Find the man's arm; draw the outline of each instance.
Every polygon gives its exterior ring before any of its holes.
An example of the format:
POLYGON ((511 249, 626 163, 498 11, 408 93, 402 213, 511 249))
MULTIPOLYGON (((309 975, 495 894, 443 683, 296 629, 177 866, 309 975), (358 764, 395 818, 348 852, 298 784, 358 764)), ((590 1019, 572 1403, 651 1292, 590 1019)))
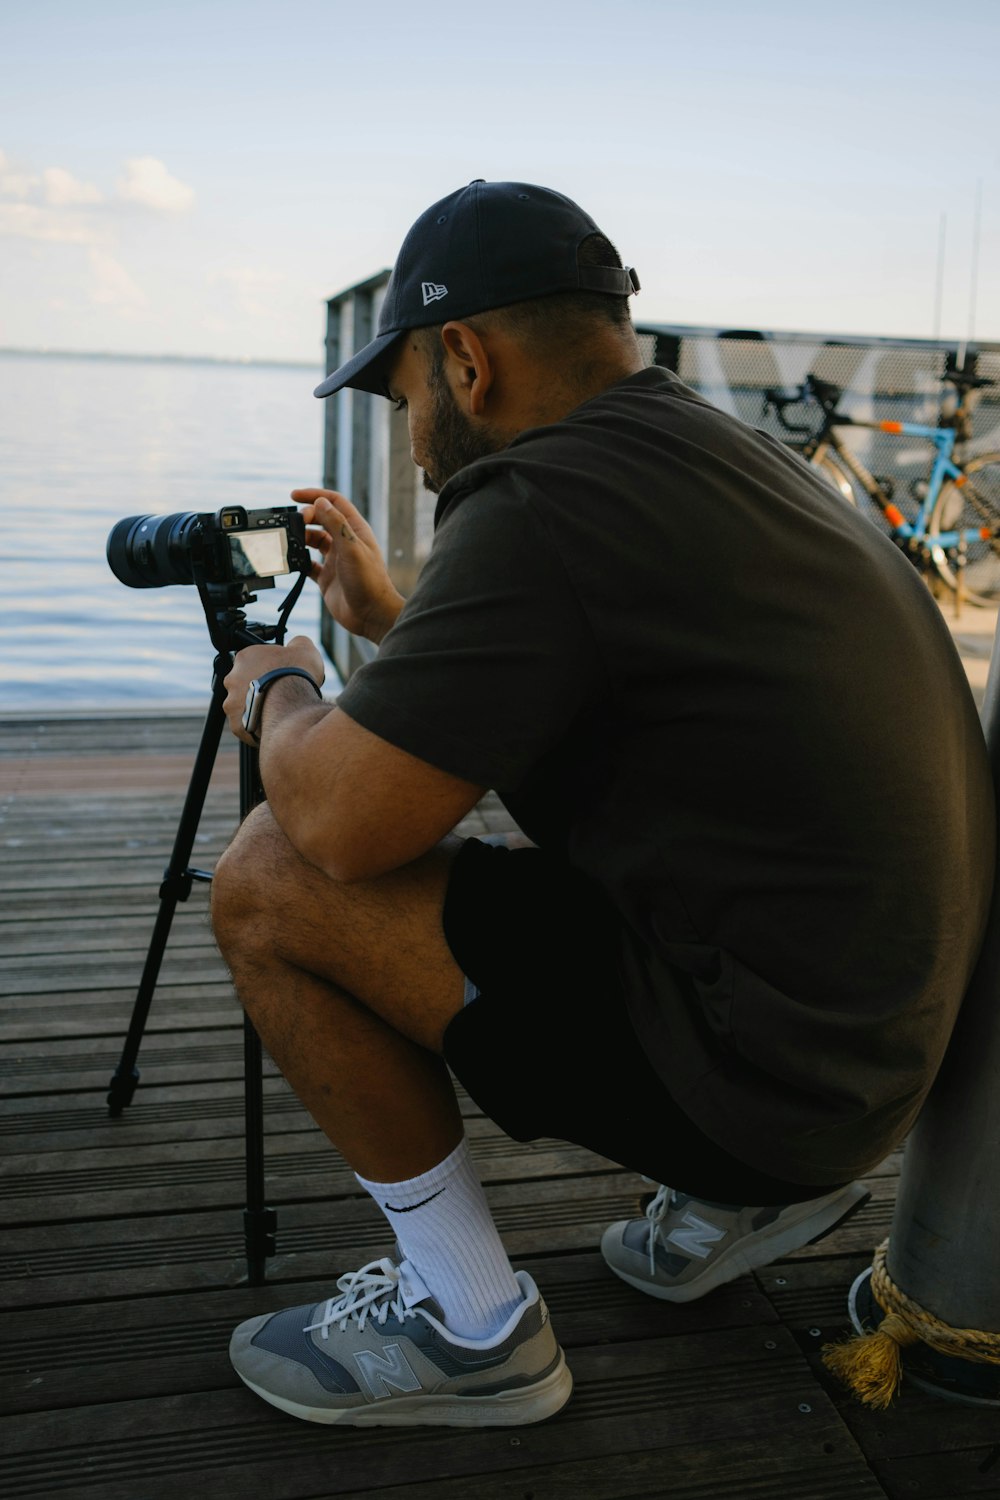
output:
MULTIPOLYGON (((270 808, 286 836, 301 855, 338 882, 371 879, 412 861, 442 840, 479 800, 486 788, 458 779, 390 744, 332 706, 317 703, 315 693, 300 678, 289 677, 268 685, 259 726, 260 771, 270 808)), ((310 570, 332 614, 349 629, 379 643, 396 618, 404 602, 391 583, 371 527, 347 498, 330 490, 293 490, 293 498, 303 503, 309 545, 322 555, 310 570)), ((241 723, 249 681, 278 666, 299 666, 320 686, 326 673, 320 653, 307 637, 296 637, 285 646, 259 645, 238 651, 226 680, 225 712, 234 735, 252 744, 241 723)))
MULTIPOLYGON (((267 690, 260 723, 260 772, 270 807, 277 822, 298 852, 331 878, 343 882, 370 879, 410 862, 442 840, 481 798, 486 788, 450 775, 382 739, 333 706, 317 703, 314 691, 299 677, 277 679, 267 690)), ((311 641, 299 636, 282 649, 271 646, 251 647, 239 652, 227 680, 226 714, 237 737, 247 740, 240 723, 246 691, 252 678, 278 665, 298 665, 322 683, 323 663, 311 641)))
POLYGON ((263 710, 260 758, 261 777, 274 816, 297 851, 333 879, 342 882, 371 879, 412 861, 441 841, 484 795, 485 788, 455 777, 398 748, 363 727, 338 708, 320 706, 306 683, 294 678, 280 680, 269 690, 263 710))

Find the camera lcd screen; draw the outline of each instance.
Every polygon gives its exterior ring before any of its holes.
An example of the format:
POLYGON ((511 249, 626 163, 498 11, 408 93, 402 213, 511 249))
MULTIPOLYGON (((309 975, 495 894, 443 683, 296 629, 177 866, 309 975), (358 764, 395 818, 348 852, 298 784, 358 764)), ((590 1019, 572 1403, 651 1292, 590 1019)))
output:
POLYGON ((267 529, 227 535, 233 578, 272 577, 288 572, 287 543, 288 534, 284 526, 267 529))

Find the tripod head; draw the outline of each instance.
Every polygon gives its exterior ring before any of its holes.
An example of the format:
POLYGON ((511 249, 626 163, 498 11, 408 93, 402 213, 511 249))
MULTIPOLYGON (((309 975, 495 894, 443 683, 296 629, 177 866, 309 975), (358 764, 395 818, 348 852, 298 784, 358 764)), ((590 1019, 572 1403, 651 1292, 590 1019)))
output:
POLYGON ((214 678, 220 682, 229 672, 234 654, 243 646, 272 643, 283 644, 289 616, 303 588, 307 574, 303 569, 285 599, 276 622, 272 624, 248 621, 244 606, 256 602, 257 596, 253 590, 261 585, 261 580, 254 578, 235 579, 224 583, 198 581, 198 591, 204 611, 211 641, 217 652, 214 667, 214 678))

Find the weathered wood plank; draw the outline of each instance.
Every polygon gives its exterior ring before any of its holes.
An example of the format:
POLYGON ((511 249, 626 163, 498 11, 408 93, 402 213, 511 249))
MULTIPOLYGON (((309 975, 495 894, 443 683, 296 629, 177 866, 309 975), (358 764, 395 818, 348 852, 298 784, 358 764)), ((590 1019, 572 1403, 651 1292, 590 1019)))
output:
MULTIPOLYGON (((801 1452, 763 1451, 758 1440, 715 1446, 702 1442, 661 1451, 622 1453, 609 1458, 599 1456, 501 1474, 475 1477, 475 1500, 795 1500, 869 1500, 886 1495, 860 1455, 841 1442, 824 1441, 801 1452)), ((379 1500, 469 1500, 470 1481, 464 1476, 378 1489, 379 1500)), ((373 1493, 366 1489, 339 1496, 339 1500, 362 1500, 373 1493)), ((329 1491, 315 1500, 328 1500, 329 1491)))
POLYGON ((994 1411, 992 1428, 983 1420, 983 1441, 978 1445, 951 1452, 924 1451, 909 1457, 883 1462, 874 1462, 872 1466, 890 1500, 982 1500, 983 1496, 1000 1495, 1000 1434, 997 1430, 994 1411))
MULTIPOLYGON (((178 1142, 244 1140, 244 1089, 241 1079, 182 1088, 156 1090, 157 1104, 141 1093, 117 1120, 109 1116, 103 1094, 76 1095, 67 1101, 56 1096, 16 1098, 0 1101, 0 1136, 6 1154, 25 1149, 29 1143, 35 1155, 92 1150, 131 1152, 139 1148, 178 1142)), ((272 1076, 264 1080, 264 1137, 310 1129, 310 1117, 281 1079, 272 1076)), ((474 1115, 479 1114, 468 1100, 464 1112, 474 1115)))
MULTIPOLYGON (((128 1126, 128 1140, 135 1144, 147 1144, 170 1139, 169 1130, 179 1124, 202 1123, 210 1134, 213 1119, 220 1133, 227 1133, 229 1118, 242 1118, 244 1086, 241 1072, 238 1079, 213 1081, 207 1084, 161 1086, 154 1083, 141 1085, 132 1106, 121 1118, 128 1126), (149 1140, 140 1138, 145 1130, 149 1140)), ((41 1149, 87 1148, 104 1144, 108 1117, 104 1103, 90 1091, 75 1094, 27 1096, 0 1099, 0 1137, 11 1137, 10 1153, 19 1150, 15 1137, 30 1135, 33 1145, 42 1143, 41 1149), (68 1139, 60 1144, 58 1134, 65 1133, 68 1139)), ((265 1112, 305 1111, 268 1059, 263 1084, 265 1112)), ((481 1114, 457 1079, 452 1079, 460 1107, 464 1115, 481 1114)))
MULTIPOLYGON (((147 797, 151 790, 185 791, 191 779, 192 761, 188 756, 95 754, 67 756, 50 755, 3 759, 0 763, 0 796, 48 796, 54 792, 84 794, 114 790, 118 795, 131 793, 147 797)), ((238 764, 230 757, 217 762, 212 778, 216 785, 229 785, 235 792, 239 785, 238 764)))
MULTIPOLYGON (((102 921, 112 914, 117 918, 128 915, 147 921, 150 934, 158 907, 157 893, 163 870, 145 889, 140 884, 130 888, 110 886, 96 890, 88 884, 71 886, 44 900, 19 888, 5 892, 3 898, 4 932, 37 925, 38 931, 50 930, 62 920, 78 925, 91 921, 102 921)), ((189 905, 178 907, 178 916, 195 908, 189 905)), ((197 856, 193 863, 199 868, 203 863, 197 856)))
MULTIPOLYGON (((84 848, 78 848, 76 857, 63 859, 54 865, 33 864, 22 869, 17 875, 16 886, 19 891, 32 892, 41 898, 52 899, 55 893, 67 888, 106 886, 115 890, 133 888, 157 891, 164 870, 162 864, 151 878, 150 869, 145 863, 121 858, 89 859, 84 848)), ((10 874, 0 877, 0 892, 14 882, 10 874)))
MULTIPOLYGON (((245 1199, 245 1154, 242 1140, 187 1141, 128 1148, 118 1122, 109 1122, 109 1140, 117 1133, 119 1149, 12 1156, 0 1169, 0 1189, 7 1227, 63 1222, 73 1218, 109 1218, 121 1215, 244 1205, 245 1199)), ((467 1121, 472 1157, 484 1182, 544 1180, 558 1176, 617 1171, 605 1158, 558 1141, 512 1142, 487 1120, 467 1121)), ((275 1204, 321 1200, 358 1191, 352 1171, 316 1129, 272 1136, 266 1158, 267 1192, 275 1204)))
MULTIPOLYGON (((847 1439, 834 1409, 783 1330, 734 1329, 576 1349, 572 1358, 576 1386, 570 1403, 551 1421, 516 1431, 333 1430, 291 1420, 243 1390, 227 1389, 133 1401, 116 1407, 114 1428, 109 1433, 106 1406, 22 1415, 4 1435, 7 1457, 0 1462, 0 1482, 10 1498, 58 1491, 77 1500, 135 1500, 136 1474, 141 1474, 143 1500, 174 1500, 190 1479, 217 1498, 252 1494, 262 1500, 379 1489, 394 1484, 464 1476, 473 1489, 475 1478, 618 1454, 661 1452, 660 1486, 670 1492, 672 1449, 757 1443, 756 1477, 780 1474, 772 1455, 782 1454, 786 1470, 795 1463, 855 1460, 857 1478, 866 1478, 863 1463, 847 1439)), ((849 1493, 839 1473, 835 1488, 814 1488, 813 1494, 838 1498, 849 1493)), ((880 1493, 867 1479, 869 1496, 880 1493)))
MULTIPOLYGON (((1000 1418, 996 1409, 939 1399, 904 1381, 899 1395, 888 1411, 877 1411, 863 1405, 828 1375, 816 1354, 812 1361, 818 1378, 827 1388, 847 1425, 877 1472, 886 1476, 893 1472, 915 1477, 916 1460, 930 1459, 934 1455, 947 1460, 964 1451, 975 1451, 981 1463, 990 1457, 992 1451, 1000 1448, 1000 1418), (908 1461, 909 1469, 896 1467, 908 1461)), ((1000 1487, 1000 1454, 983 1471, 995 1494, 1000 1487)), ((966 1489, 971 1488, 970 1476, 966 1476, 966 1489)))
MULTIPOLYGON (((229 1210, 188 1211, 182 1203, 168 1213, 139 1212, 135 1217, 66 1219, 55 1232, 47 1223, 10 1228, 0 1248, 0 1308, 51 1307, 84 1301, 238 1286, 246 1279, 241 1210, 235 1202, 229 1210)), ((635 1175, 614 1170, 588 1175, 486 1183, 487 1200, 509 1253, 519 1256, 594 1250, 609 1222, 634 1214, 642 1182, 635 1175)), ((279 1206, 276 1255, 269 1264, 269 1279, 314 1278, 330 1274, 331 1267, 357 1265, 392 1251, 392 1237, 381 1211, 355 1183, 355 1197, 328 1195, 279 1206)))
MULTIPOLYGON (((95 952, 80 954, 75 962, 61 954, 27 963, 21 971, 12 973, 9 967, 0 973, 0 995, 26 1002, 36 995, 49 1000, 72 987, 74 994, 102 994, 120 989, 134 992, 142 972, 145 953, 103 954, 95 952)), ((170 949, 164 956, 159 975, 165 987, 227 981, 228 974, 224 964, 214 947, 191 944, 185 947, 170 949)))
MULTIPOLYGON (((118 1060, 131 1018, 135 996, 131 989, 112 1001, 96 991, 88 1004, 84 995, 62 1008, 55 1001, 28 1009, 12 1003, 10 1027, 11 1045, 0 1054, 0 1095, 32 1091, 29 1081, 44 1076, 60 1094, 87 1084, 83 1081, 78 1085, 27 1051, 37 1043, 43 1030, 49 1031, 54 1040, 68 1040, 81 1049, 92 1048, 91 1053, 79 1052, 79 1069, 100 1071, 118 1060), (22 1089, 18 1080, 29 1080, 27 1087, 22 1089)), ((169 1014, 165 1013, 163 992, 158 990, 146 1024, 139 1058, 140 1070, 146 1079, 150 1049, 176 1032, 194 1038, 203 1033, 235 1032, 242 1025, 241 1013, 227 985, 185 985, 176 997, 171 997, 169 1014)))
MULTIPOLYGON (((39 1042, 24 1042, 0 1049, 0 1095, 6 1096, 42 1093, 64 1094, 105 1088, 120 1058, 126 1027, 108 1026, 106 1036, 53 1038, 48 1056, 39 1042)), ((159 1084, 177 1084, 243 1077, 242 1021, 234 1014, 232 1028, 187 1033, 160 1029, 170 1024, 157 1009, 158 994, 139 1055, 139 1067, 143 1077, 159 1084)))
MULTIPOLYGON (((106 913, 102 919, 98 913, 89 918, 57 917, 39 918, 31 925, 11 923, 9 931, 0 931, 3 955, 0 959, 0 972, 3 976, 44 972, 53 968, 55 958, 65 962, 68 954, 86 965, 94 955, 106 956, 111 952, 122 959, 145 958, 153 926, 146 912, 132 913, 106 913)), ((203 955, 218 957, 208 923, 207 903, 198 910, 188 906, 179 907, 172 924, 167 953, 180 949, 188 956, 193 948, 203 955)))
MULTIPOLYGON (((34 1411, 76 1405, 83 1388, 89 1401, 115 1401, 230 1387, 234 1384, 226 1355, 231 1328, 248 1317, 283 1306, 321 1301, 336 1289, 333 1271, 323 1279, 199 1294, 194 1297, 146 1297, 65 1307, 51 1331, 40 1330, 35 1310, 0 1315, 0 1369, 7 1391, 7 1411, 34 1411)), ((520 1261, 540 1285, 564 1348, 748 1326, 770 1327, 778 1321, 768 1301, 744 1278, 738 1285, 726 1287, 703 1308, 652 1302, 612 1275, 597 1253, 520 1261)))

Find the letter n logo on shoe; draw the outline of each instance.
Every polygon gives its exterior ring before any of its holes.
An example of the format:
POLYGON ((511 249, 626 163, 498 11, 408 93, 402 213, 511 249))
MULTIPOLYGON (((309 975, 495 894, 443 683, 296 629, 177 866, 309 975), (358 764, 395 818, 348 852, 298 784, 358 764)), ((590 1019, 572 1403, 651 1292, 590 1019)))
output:
POLYGON ((400 1346, 394 1343, 384 1345, 384 1352, 381 1356, 370 1350, 355 1351, 354 1355, 363 1383, 373 1398, 378 1400, 389 1396, 393 1390, 401 1392, 413 1392, 421 1389, 420 1381, 407 1360, 400 1346))
POLYGON ((681 1225, 671 1230, 665 1239, 689 1255, 703 1260, 710 1255, 712 1246, 725 1237, 726 1231, 718 1226, 703 1219, 689 1211, 684 1214, 681 1225))

